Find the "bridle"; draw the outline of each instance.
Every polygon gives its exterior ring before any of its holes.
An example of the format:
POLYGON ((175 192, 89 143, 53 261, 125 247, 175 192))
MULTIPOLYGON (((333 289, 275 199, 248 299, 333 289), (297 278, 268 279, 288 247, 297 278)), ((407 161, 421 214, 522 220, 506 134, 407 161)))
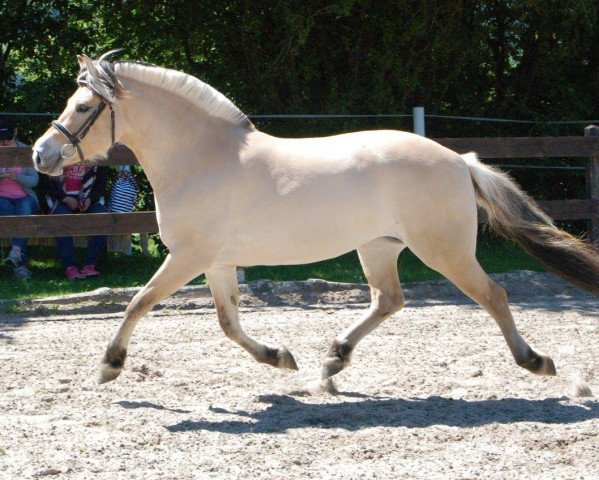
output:
MULTIPOLYGON (((111 120, 111 146, 115 145, 115 113, 111 103, 101 96, 101 102, 94 109, 86 120, 82 125, 75 133, 71 133, 67 127, 58 121, 52 121, 52 126, 65 136, 69 140, 70 144, 63 145, 61 152, 61 157, 67 159, 72 159, 77 152, 82 163, 84 159, 83 153, 79 144, 80 144, 107 106, 110 110, 111 120), (74 147, 75 151, 70 155, 65 155, 65 148, 70 146, 74 147)), ((90 88, 85 78, 79 77, 78 82, 79 86, 84 86, 90 88)))

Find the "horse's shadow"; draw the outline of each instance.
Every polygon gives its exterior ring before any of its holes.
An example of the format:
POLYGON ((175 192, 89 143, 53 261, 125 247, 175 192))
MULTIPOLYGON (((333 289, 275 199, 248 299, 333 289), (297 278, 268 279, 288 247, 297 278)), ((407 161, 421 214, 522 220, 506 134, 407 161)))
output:
POLYGON ((383 399, 371 398, 360 401, 350 401, 339 403, 305 403, 287 395, 267 395, 259 397, 260 401, 269 404, 265 409, 252 413, 210 407, 212 412, 241 418, 230 418, 219 421, 185 421, 166 427, 170 432, 185 432, 201 430, 238 434, 247 433, 282 433, 290 429, 305 428, 331 429, 339 428, 351 431, 374 427, 396 427, 419 428, 441 425, 467 428, 495 423, 506 424, 520 422, 534 422, 552 424, 576 423, 599 418, 599 402, 592 401, 581 404, 565 403, 566 398, 550 398, 542 400, 530 400, 513 398, 473 401, 435 396, 422 399, 383 399))
POLYGON ((5 313, 6 307, 0 306, 0 342, 8 344, 12 344, 14 341, 13 334, 11 333, 24 326, 26 321, 23 315, 11 315, 5 313))
POLYGON ((136 402, 126 401, 117 401, 112 404, 116 404, 126 409, 151 408, 149 409, 163 410, 172 412, 177 413, 191 413, 191 410, 178 409, 168 408, 161 405, 145 401, 140 402, 136 402))

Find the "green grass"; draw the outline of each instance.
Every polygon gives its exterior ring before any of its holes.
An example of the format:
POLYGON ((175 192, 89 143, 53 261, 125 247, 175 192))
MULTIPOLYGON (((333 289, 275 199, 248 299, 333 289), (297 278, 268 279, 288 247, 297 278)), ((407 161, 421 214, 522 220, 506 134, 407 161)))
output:
MULTIPOLYGON (((143 256, 138 250, 130 257, 122 254, 108 253, 98 268, 102 274, 101 278, 88 279, 71 282, 67 281, 58 260, 55 247, 30 247, 30 268, 33 273, 33 278, 26 281, 18 281, 13 278, 11 267, 5 264, 0 267, 0 299, 20 299, 68 294, 89 291, 105 286, 113 288, 142 286, 147 282, 162 263, 162 257, 154 250, 151 256, 143 256)), ((365 281, 356 253, 352 252, 337 258, 312 264, 293 266, 267 267, 262 266, 245 269, 247 281, 262 279, 283 280, 302 280, 313 278, 352 283, 365 281)), ((479 239, 477 255, 484 269, 489 273, 504 272, 523 269, 538 271, 544 271, 542 267, 521 250, 513 245, 484 234, 479 239)), ((422 281, 443 278, 438 274, 421 263, 411 252, 405 250, 400 257, 399 263, 401 282, 422 281)), ((193 280, 192 284, 202 284, 204 280, 203 276, 193 280)), ((79 258, 83 258, 83 251, 78 251, 79 258)))
MULTIPOLYGON (((317 263, 297 266, 259 267, 251 267, 246 270, 246 279, 250 281, 265 278, 276 280, 305 280, 309 278, 318 278, 326 280, 353 283, 366 281, 359 263, 357 253, 354 251, 340 257, 317 263)), ((487 273, 495 273, 521 270, 544 271, 543 267, 518 247, 508 242, 504 242, 487 234, 482 234, 479 238, 477 252, 478 260, 487 273)), ((412 252, 406 249, 401 254, 399 258, 399 266, 400 278, 402 282, 422 281, 440 279, 444 277, 423 264, 412 252)))
MULTIPOLYGON (((138 253, 130 257, 120 254, 108 253, 98 267, 102 275, 102 277, 68 282, 58 261, 56 248, 46 246, 44 247, 33 247, 29 249, 30 262, 29 267, 33 274, 33 278, 26 281, 15 280, 12 275, 12 266, 6 265, 1 266, 0 293, 0 299, 16 299, 60 295, 89 291, 105 286, 116 287, 141 286, 148 280, 161 263, 161 259, 156 256, 145 257, 138 253)), ((83 251, 78 250, 78 257, 83 258, 83 251)))

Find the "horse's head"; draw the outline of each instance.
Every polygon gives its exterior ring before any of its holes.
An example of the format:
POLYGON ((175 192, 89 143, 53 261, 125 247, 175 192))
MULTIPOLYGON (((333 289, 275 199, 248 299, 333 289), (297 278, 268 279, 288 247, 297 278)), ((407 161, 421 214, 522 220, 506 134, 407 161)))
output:
POLYGON ((67 106, 57 121, 52 122, 52 126, 35 142, 33 149, 33 162, 36 169, 43 173, 54 175, 60 175, 64 167, 106 151, 115 141, 116 133, 113 106, 123 94, 123 89, 115 75, 112 67, 105 59, 117 51, 110 51, 94 62, 84 55, 78 56, 80 71, 77 80, 79 87, 67 102, 67 106))

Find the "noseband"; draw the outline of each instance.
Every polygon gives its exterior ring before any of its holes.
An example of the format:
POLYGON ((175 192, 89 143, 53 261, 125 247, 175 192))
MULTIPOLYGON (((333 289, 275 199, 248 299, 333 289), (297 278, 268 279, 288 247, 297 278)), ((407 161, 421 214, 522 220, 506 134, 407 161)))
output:
MULTIPOLYGON (((60 132, 69 140, 70 144, 65 144, 61 150, 61 157, 68 159, 72 158, 77 152, 82 163, 84 159, 83 153, 79 144, 85 137, 91 128, 107 106, 110 110, 111 116, 111 146, 115 144, 115 114, 112 105, 103 98, 100 103, 92 112, 83 124, 75 133, 71 133, 65 125, 57 121, 52 121, 52 126, 60 132), (70 155, 66 155, 64 149, 70 145, 76 150, 70 155)), ((85 84, 80 84, 83 85, 88 86, 85 84)))

